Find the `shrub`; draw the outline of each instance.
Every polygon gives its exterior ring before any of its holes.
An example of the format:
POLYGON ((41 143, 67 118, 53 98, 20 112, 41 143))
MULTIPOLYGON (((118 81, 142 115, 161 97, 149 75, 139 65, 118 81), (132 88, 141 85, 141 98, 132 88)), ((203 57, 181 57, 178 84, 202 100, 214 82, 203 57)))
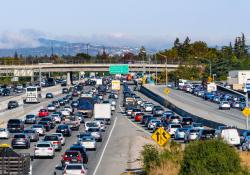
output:
POLYGON ((154 166, 158 166, 160 163, 159 152, 157 148, 153 145, 148 144, 143 146, 143 151, 141 153, 143 160, 143 166, 144 170, 147 174, 148 171, 149 173, 150 167, 154 166))
POLYGON ((235 149, 231 147, 222 141, 220 140, 210 140, 206 141, 199 141, 191 143, 185 148, 184 155, 180 175, 234 175, 247 174, 241 166, 239 156, 235 149))

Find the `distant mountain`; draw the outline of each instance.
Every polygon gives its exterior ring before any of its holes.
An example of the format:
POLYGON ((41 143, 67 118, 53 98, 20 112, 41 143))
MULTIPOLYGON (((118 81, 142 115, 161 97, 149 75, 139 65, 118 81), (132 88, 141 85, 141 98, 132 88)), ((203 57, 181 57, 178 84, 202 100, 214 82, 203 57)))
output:
MULTIPOLYGON (((0 57, 11 56, 13 56, 17 51, 18 55, 26 56, 36 56, 51 55, 53 50, 53 53, 61 56, 62 55, 75 55, 78 53, 87 53, 87 44, 85 43, 72 43, 64 41, 52 40, 47 39, 43 38, 38 38, 39 43, 39 47, 31 48, 25 48, 5 49, 0 49, 0 57)), ((93 56, 103 52, 104 47, 106 52, 110 55, 120 55, 124 53, 129 52, 136 54, 138 53, 140 48, 134 47, 118 47, 110 46, 94 45, 90 44, 88 47, 88 53, 93 56)), ((148 53, 153 53, 157 51, 152 49, 153 50, 147 50, 148 53)))

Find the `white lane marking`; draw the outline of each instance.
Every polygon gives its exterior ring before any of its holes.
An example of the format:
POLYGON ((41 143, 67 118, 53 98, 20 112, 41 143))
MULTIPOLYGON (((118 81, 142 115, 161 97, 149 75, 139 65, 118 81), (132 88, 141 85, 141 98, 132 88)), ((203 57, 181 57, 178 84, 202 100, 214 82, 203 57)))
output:
MULTIPOLYGON (((150 136, 151 136, 151 133, 147 131, 141 127, 137 125, 130 120, 126 117, 127 120, 133 125, 137 128, 150 136)), ((121 111, 124 112, 124 111, 121 106, 119 106, 121 111)), ((126 116, 126 115, 125 114, 125 116, 126 116)))
POLYGON ((111 129, 110 133, 107 140, 101 155, 96 167, 95 168, 93 175, 97 175, 96 174, 101 162, 105 152, 110 139, 114 129, 115 125, 116 125, 117 117, 116 117, 112 128, 111 129))

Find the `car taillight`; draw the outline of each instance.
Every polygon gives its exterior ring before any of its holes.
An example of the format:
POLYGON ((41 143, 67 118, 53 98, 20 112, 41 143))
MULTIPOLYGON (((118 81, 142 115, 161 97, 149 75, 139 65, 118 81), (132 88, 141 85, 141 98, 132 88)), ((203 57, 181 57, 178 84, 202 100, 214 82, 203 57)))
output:
POLYGON ((54 144, 59 144, 59 141, 55 141, 57 142, 51 142, 54 144))
POLYGON ((79 162, 81 159, 81 158, 78 154, 77 159, 79 162))
POLYGON ((82 168, 81 173, 83 173, 84 175, 85 172, 82 168))
POLYGON ((54 150, 52 148, 48 148, 48 150, 54 150))

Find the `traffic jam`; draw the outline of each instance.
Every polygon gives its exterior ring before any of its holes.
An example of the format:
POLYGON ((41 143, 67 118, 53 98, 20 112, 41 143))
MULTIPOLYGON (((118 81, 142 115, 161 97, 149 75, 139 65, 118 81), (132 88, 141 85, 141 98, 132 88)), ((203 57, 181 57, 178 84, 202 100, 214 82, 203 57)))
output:
POLYGON ((29 150, 32 162, 43 158, 44 159, 49 161, 57 156, 61 156, 61 161, 56 163, 59 165, 56 169, 61 171, 54 171, 64 175, 71 174, 87 175, 88 169, 89 156, 90 152, 96 151, 105 138, 104 136, 112 121, 112 116, 116 109, 118 95, 118 91, 120 87, 120 80, 118 84, 117 80, 113 80, 113 84, 117 83, 112 89, 116 90, 111 90, 111 78, 102 78, 104 79, 93 80, 89 79, 83 84, 78 84, 70 88, 64 87, 62 89, 63 98, 55 99, 52 93, 46 94, 46 98, 54 99, 46 107, 39 110, 37 114, 28 114, 22 119, 10 119, 7 124, 7 128, 0 128, 0 138, 5 139, 1 141, 2 145, 7 145, 12 149, 19 152, 28 152, 24 150, 29 150))
POLYGON ((250 131, 245 131, 240 134, 237 128, 229 126, 218 126, 218 128, 211 128, 207 127, 202 123, 197 123, 192 117, 186 116, 181 116, 170 110, 160 105, 156 102, 150 99, 139 92, 134 90, 138 88, 133 88, 133 91, 131 86, 124 85, 123 94, 124 100, 123 105, 124 113, 128 118, 130 120, 136 124, 145 131, 152 135, 157 129, 162 128, 171 135, 171 139, 181 143, 188 143, 192 141, 199 140, 215 139, 216 138, 222 139, 230 145, 240 149, 246 151, 250 149, 250 131))

